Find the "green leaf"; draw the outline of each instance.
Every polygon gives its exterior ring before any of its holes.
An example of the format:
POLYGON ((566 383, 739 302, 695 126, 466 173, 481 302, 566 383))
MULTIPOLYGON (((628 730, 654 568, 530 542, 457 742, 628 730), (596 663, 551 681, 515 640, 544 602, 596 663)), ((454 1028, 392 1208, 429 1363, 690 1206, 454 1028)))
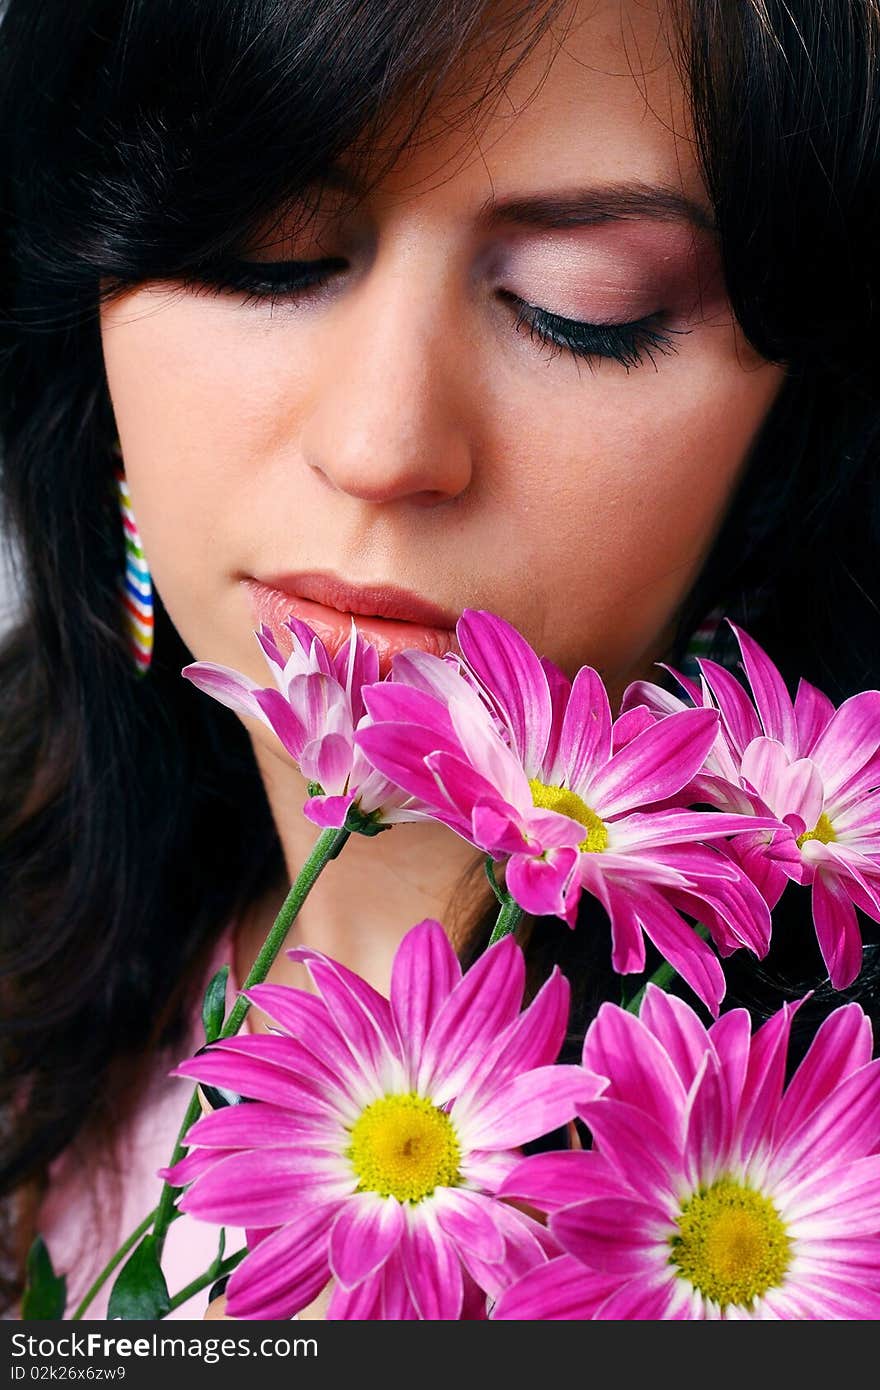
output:
POLYGON ((66 1305, 66 1276, 55 1274, 49 1252, 42 1237, 37 1235, 31 1245, 26 1262, 26 1280, 21 1305, 21 1320, 62 1320, 66 1305))
POLYGON ((109 1302, 107 1315, 108 1319, 139 1320, 159 1320, 165 1317, 170 1309, 170 1299, 165 1278, 161 1270, 157 1254, 156 1237, 152 1234, 146 1236, 129 1257, 115 1281, 109 1302))
POLYGON ((229 970, 229 964, 224 964, 213 976, 206 989, 202 1009, 202 1018, 207 1042, 213 1042, 219 1037, 224 1023, 226 1006, 226 987, 229 970))

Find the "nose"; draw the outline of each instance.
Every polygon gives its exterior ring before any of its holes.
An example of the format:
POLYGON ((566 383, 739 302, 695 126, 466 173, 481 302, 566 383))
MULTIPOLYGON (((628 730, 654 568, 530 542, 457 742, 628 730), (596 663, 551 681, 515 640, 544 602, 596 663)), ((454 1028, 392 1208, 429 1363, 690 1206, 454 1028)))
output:
POLYGON ((312 379, 313 391, 301 425, 301 446, 305 463, 335 490, 370 504, 405 502, 428 508, 457 498, 467 489, 472 477, 472 441, 468 426, 469 404, 464 350, 449 323, 451 290, 442 288, 428 272, 392 263, 374 265, 358 286, 342 291, 326 319, 326 333, 312 379))

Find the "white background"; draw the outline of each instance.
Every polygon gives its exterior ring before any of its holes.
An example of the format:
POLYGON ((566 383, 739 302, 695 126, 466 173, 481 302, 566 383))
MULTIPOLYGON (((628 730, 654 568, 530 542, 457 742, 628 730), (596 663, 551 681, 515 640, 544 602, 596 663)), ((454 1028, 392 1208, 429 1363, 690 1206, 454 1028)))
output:
POLYGON ((9 548, 4 535, 0 532, 0 634, 5 632, 14 614, 16 607, 16 593, 11 571, 11 558, 9 554, 9 548))

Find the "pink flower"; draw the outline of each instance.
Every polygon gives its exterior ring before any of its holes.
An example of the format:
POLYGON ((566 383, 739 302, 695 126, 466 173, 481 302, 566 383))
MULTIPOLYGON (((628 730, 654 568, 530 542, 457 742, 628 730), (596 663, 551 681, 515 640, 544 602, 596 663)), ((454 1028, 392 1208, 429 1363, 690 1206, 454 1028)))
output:
MULTIPOLYGON (((516 629, 489 613, 466 611, 456 627, 468 679, 461 680, 450 662, 412 654, 394 668, 395 680, 369 690, 365 698, 373 722, 359 731, 356 740, 374 766, 413 796, 410 806, 424 809, 496 859, 506 858, 506 886, 527 912, 560 915, 573 925, 582 888, 597 896, 611 919, 614 969, 620 973, 640 972, 645 966, 644 933, 714 1012, 724 994, 724 976, 715 954, 680 916, 682 911, 701 916, 724 952, 744 944, 760 955, 769 947, 770 916, 761 894, 736 865, 703 843, 755 825, 739 816, 667 809, 645 814, 643 809, 680 791, 702 766, 718 732, 716 710, 686 710, 658 723, 647 710, 632 710, 613 723, 606 691, 597 671, 584 666, 571 683, 552 663, 541 661, 516 629)), ((756 823, 775 829, 772 816, 756 823)))
POLYGON ((258 719, 273 731, 310 783, 305 813, 315 824, 325 828, 354 827, 364 832, 411 818, 403 808, 406 797, 368 764, 354 742, 354 731, 365 713, 363 689, 379 679, 378 655, 374 647, 360 635, 353 620, 351 637, 333 658, 309 626, 291 614, 285 625, 294 637, 291 655, 284 661, 271 630, 265 623, 256 634, 275 684, 267 689, 228 667, 209 662, 191 663, 181 673, 199 688, 242 715, 258 719))
POLYGON ((806 1056, 785 1088, 786 1053, 794 1009, 786 1006, 752 1036, 746 1010, 731 1010, 707 1030, 684 1003, 650 986, 638 1019, 612 1004, 603 1006, 585 1041, 583 1064, 609 1080, 602 1095, 579 1108, 593 1134, 593 1150, 525 1158, 500 1190, 550 1212, 550 1229, 567 1253, 523 1277, 502 1297, 493 1315, 502 1319, 877 1319, 880 1310, 880 1060, 872 1061, 871 1024, 857 1005, 845 1005, 826 1019, 806 1056))
MULTIPOLYGON (((701 661, 702 687, 682 682, 696 705, 720 711, 720 731, 703 770, 684 794, 729 811, 775 816, 785 826, 768 845, 766 832, 757 829, 732 841, 731 849, 773 908, 789 879, 812 886, 812 912, 819 945, 834 988, 842 989, 852 983, 861 968, 862 946, 856 907, 880 922, 880 691, 865 691, 846 700, 837 710, 824 694, 802 679, 793 703, 779 671, 759 645, 734 625, 753 699, 730 673, 712 661, 701 661)), ((624 707, 649 706, 657 716, 672 717, 688 706, 647 682, 632 685, 624 696, 624 707)))
POLYGON ((270 1232, 257 1242, 232 1275, 227 1288, 229 1314, 241 1318, 287 1319, 312 1300, 332 1276, 337 1280, 327 1316, 337 1319, 459 1319, 474 1303, 474 1286, 494 1297, 511 1280, 556 1249, 541 1225, 493 1195, 521 1157, 517 1146, 566 1122, 602 1085, 580 1067, 554 1065, 568 1023, 569 988, 556 969, 527 1009, 520 1013, 526 971, 522 953, 510 937, 490 948, 465 976, 440 924, 426 920, 407 933, 394 959, 390 1002, 350 971, 308 947, 287 952, 306 963, 321 997, 294 988, 264 984, 245 992, 278 1026, 279 1033, 227 1038, 179 1066, 174 1073, 235 1090, 254 1102, 224 1109, 195 1122, 185 1142, 199 1146, 163 1175, 176 1185, 191 1183, 178 1205, 196 1218, 270 1232))

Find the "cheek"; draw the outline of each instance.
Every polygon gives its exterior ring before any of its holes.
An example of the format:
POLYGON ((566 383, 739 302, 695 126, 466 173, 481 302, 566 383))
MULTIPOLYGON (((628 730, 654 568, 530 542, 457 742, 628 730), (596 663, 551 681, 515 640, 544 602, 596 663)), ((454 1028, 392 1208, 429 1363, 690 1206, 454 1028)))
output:
POLYGON ((763 363, 741 368, 735 357, 692 354, 689 363, 659 360, 657 374, 648 362, 626 376, 615 364, 601 362, 594 377, 571 362, 571 391, 555 391, 553 400, 524 400, 508 418, 507 451, 496 441, 495 456, 515 461, 504 473, 508 490, 505 505, 517 530, 521 572, 541 577, 542 598, 531 615, 531 640, 571 672, 586 661, 598 666, 614 681, 655 660, 654 649, 695 580, 735 492, 753 439, 782 382, 782 372, 763 363))
POLYGON ((278 354, 268 352, 263 335, 233 335, 205 305, 156 288, 136 292, 103 313, 102 338, 106 373, 136 518, 156 589, 184 641, 197 658, 211 658, 224 651, 224 623, 228 633, 230 617, 242 625, 237 606, 226 612, 226 604, 241 602, 228 583, 228 571, 240 557, 259 484, 259 463, 278 424, 278 411, 266 405, 275 398, 269 378, 278 354))
POLYGON ((264 444, 280 426, 276 398, 292 380, 290 355, 273 349, 269 326, 256 325, 249 333, 230 328, 230 314, 217 305, 162 290, 143 290, 105 313, 102 325, 103 352, 110 391, 128 468, 137 470, 140 454, 149 453, 157 485, 174 478, 174 492, 179 486, 208 505, 216 483, 225 481, 238 471, 251 445, 264 444))

